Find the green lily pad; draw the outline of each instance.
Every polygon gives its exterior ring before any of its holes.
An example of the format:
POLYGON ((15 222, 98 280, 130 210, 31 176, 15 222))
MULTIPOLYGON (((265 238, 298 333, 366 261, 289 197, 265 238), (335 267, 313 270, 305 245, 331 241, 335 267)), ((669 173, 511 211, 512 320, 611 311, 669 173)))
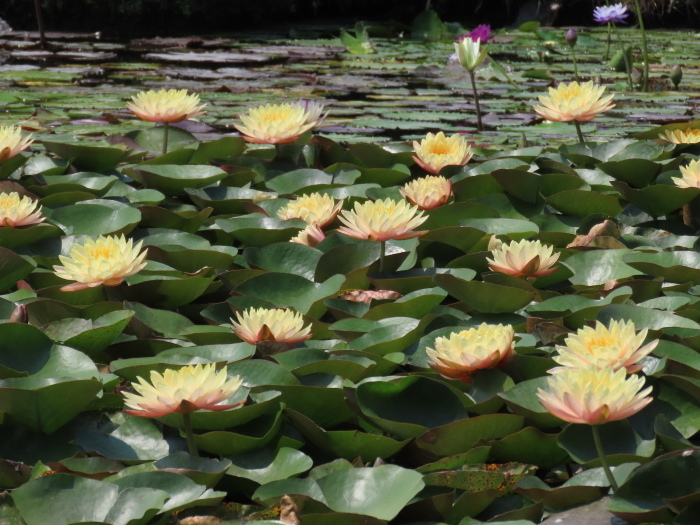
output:
POLYGON ((104 199, 96 199, 84 201, 54 210, 51 215, 51 220, 60 225, 68 235, 118 235, 130 233, 141 220, 141 214, 137 209, 116 201, 104 199))
POLYGON ((128 172, 139 182, 150 188, 160 191, 166 195, 176 195, 182 193, 185 188, 200 188, 209 185, 226 177, 227 173, 217 167, 205 165, 188 165, 184 166, 174 165, 138 165, 128 172))
POLYGON ((434 276, 435 283, 444 289, 452 296, 482 313, 509 313, 514 312, 527 305, 534 299, 535 295, 523 289, 491 283, 475 281, 466 281, 450 274, 443 274, 434 276))
POLYGON ((42 140, 42 145, 50 152, 55 154, 63 159, 69 160, 74 166, 81 170, 93 172, 102 172, 116 167, 130 152, 122 147, 114 147, 106 145, 96 145, 74 142, 67 142, 42 140))

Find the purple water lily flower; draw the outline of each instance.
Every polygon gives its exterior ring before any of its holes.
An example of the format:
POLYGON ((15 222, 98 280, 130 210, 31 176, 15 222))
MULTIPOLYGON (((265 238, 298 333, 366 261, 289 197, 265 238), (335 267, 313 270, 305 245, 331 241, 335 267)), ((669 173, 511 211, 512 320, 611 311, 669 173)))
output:
POLYGON ((610 22, 615 23, 626 23, 625 20, 629 15, 627 11, 627 7, 620 2, 616 4, 607 6, 600 6, 595 8, 593 14, 594 20, 599 23, 606 23, 610 22))
POLYGON ((481 24, 471 31, 471 32, 461 36, 459 39, 460 41, 466 38, 470 38, 473 42, 474 41, 480 40, 482 44, 486 44, 490 39, 494 38, 495 35, 491 33, 491 29, 490 25, 485 24, 481 24))

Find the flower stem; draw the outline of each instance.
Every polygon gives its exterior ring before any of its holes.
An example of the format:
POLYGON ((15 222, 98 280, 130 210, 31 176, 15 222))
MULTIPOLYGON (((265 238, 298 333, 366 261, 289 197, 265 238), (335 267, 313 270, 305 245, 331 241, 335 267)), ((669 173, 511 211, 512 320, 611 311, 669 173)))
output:
POLYGON ((386 245, 386 241, 380 241, 380 262, 379 271, 383 273, 385 266, 385 259, 386 245))
POLYGON ((574 125, 575 125, 578 137, 581 144, 585 145, 585 142, 580 125, 579 121, 574 120, 574 125))
POLYGON ((611 42, 612 26, 612 25, 609 21, 608 24, 608 28, 607 37, 606 50, 604 58, 605 61, 609 60, 611 42))
POLYGON ((190 454, 194 456, 199 457, 198 450, 196 446, 189 413, 184 413, 183 418, 184 428, 189 451, 190 454))
POLYGON ((572 47, 572 56, 574 72, 575 78, 577 82, 580 82, 580 80, 577 65, 577 60, 575 51, 572 47))
POLYGON ((643 80, 642 91, 647 92, 648 90, 649 66, 649 61, 647 41, 643 19, 642 14, 640 7, 639 0, 634 0, 637 17, 642 35, 642 42, 644 65, 644 76, 643 80))
POLYGON ((618 29, 616 25, 614 25, 615 31, 617 37, 624 61, 627 75, 628 79, 629 88, 633 90, 633 84, 631 72, 631 65, 629 59, 629 57, 624 48, 624 44, 618 29))
POLYGON ((475 76, 473 71, 469 71, 475 103, 476 108, 477 120, 477 131, 483 131, 482 119, 480 106, 476 84, 475 76))
POLYGON ((163 122, 164 133, 163 134, 163 140, 162 153, 163 155, 167 153, 168 149, 169 124, 167 122, 163 122))
POLYGON ((599 430, 598 425, 591 425, 595 446, 602 464, 604 471, 609 482, 612 488, 613 492, 617 492, 620 489, 613 475, 605 455, 599 430))

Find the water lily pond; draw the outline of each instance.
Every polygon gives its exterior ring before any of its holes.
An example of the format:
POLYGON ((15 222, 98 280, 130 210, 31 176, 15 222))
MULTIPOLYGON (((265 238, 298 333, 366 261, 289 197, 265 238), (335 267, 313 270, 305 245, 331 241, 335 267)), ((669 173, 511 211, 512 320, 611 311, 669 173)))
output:
MULTIPOLYGON (((455 59, 452 39, 410 39, 411 28, 356 27, 340 39, 337 28, 308 27, 290 32, 107 42, 90 35, 50 35, 47 51, 15 32, 0 38, 0 126, 19 126, 35 140, 22 152, 16 141, 0 149, 0 379, 0 524, 16 525, 241 523, 245 520, 311 525, 382 525, 388 523, 532 525, 572 508, 605 499, 602 516, 630 524, 698 525, 700 459, 700 143, 675 143, 660 137, 700 130, 700 33, 651 30, 649 92, 629 88, 622 57, 605 62, 607 28, 578 28, 577 73, 604 85, 615 106, 581 123, 582 144, 572 123, 546 121, 532 109, 549 87, 575 78, 564 30, 528 25, 498 32, 488 46, 490 58, 475 70, 485 130, 478 132, 470 76, 455 59), (141 120, 125 107, 134 94, 162 88, 198 92, 205 114, 192 105, 166 127, 141 120), (234 125, 251 107, 304 100, 321 101, 284 107, 284 114, 300 117, 297 134, 272 143, 252 131, 245 141, 234 125), (436 132, 458 136, 446 147, 446 166, 410 144, 436 132), (683 66, 680 85, 670 77, 674 65, 683 66), (446 178, 428 188, 428 172, 446 178)), ((639 30, 621 30, 634 66, 642 71, 639 30)))

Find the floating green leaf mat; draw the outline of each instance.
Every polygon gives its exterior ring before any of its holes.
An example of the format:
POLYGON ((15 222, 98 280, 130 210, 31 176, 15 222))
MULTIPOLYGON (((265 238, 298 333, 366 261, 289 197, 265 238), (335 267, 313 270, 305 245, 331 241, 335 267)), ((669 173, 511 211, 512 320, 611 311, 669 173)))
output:
MULTIPOLYGON (((600 65, 605 30, 581 29, 577 51, 580 76, 600 76, 618 106, 583 125, 586 142, 579 145, 572 125, 542 121, 531 109, 547 86, 573 78, 563 31, 529 26, 498 33, 488 47, 494 62, 476 71, 486 130, 477 134, 468 77, 446 57, 453 51, 449 26, 427 15, 412 30, 432 41, 378 35, 372 26, 347 27, 342 38, 295 40, 279 34, 263 39, 214 39, 184 50, 146 40, 107 45, 87 39, 77 49, 61 39, 42 52, 10 36, 0 40, 11 60, 0 73, 0 123, 33 131, 35 142, 25 151, 0 163, 0 193, 26 194, 42 206, 43 223, 0 228, 0 487, 0 522, 19 525, 94 523, 136 525, 188 523, 190 517, 269 521, 288 516, 289 502, 306 525, 412 523, 481 524, 490 520, 523 525, 609 495, 609 511, 631 523, 693 524, 698 511, 697 450, 700 445, 700 204, 697 188, 678 188, 674 182, 700 153, 697 145, 675 145, 658 138, 664 132, 697 127, 700 39, 690 32, 651 31, 651 93, 625 91, 625 74, 600 65), (638 364, 653 401, 635 415, 598 425, 617 490, 612 495, 590 425, 565 422, 545 409, 538 397, 567 342, 579 329, 631 320, 646 342, 660 341, 638 364), (464 137, 475 154, 468 163, 441 169, 452 188, 443 205, 425 211, 420 235, 355 238, 338 231, 353 208, 369 200, 402 199, 403 185, 427 175, 415 162, 412 142, 439 131, 464 137), (208 363, 243 382, 222 406, 148 419, 125 412, 124 397, 138 381, 208 363), (67 292, 70 282, 53 272, 75 248, 101 235, 131 238, 146 264, 119 282, 67 292), (301 98, 325 101, 326 121, 289 144, 250 144, 235 134, 238 115, 259 104, 292 102, 301 98), (510 325, 515 333, 512 355, 463 373, 458 355, 454 380, 437 366, 438 347, 454 335, 483 325, 510 325), (163 126, 136 120, 124 106, 137 91, 164 88, 196 90, 207 105, 204 116, 170 125, 165 155, 163 126), (343 201, 341 217, 331 217, 313 246, 289 242, 308 227, 302 218, 281 219, 278 213, 298 198, 318 193, 343 201), (310 337, 288 342, 272 320, 248 334, 232 326, 253 309, 297 312, 310 337), (499 246, 532 241, 553 247, 552 273, 538 271, 544 255, 531 256, 514 275, 499 272, 494 258, 499 246), (683 63, 684 77, 677 91, 666 77, 674 63, 683 63)), ((626 27, 625 40, 633 42, 638 31, 626 27)))

